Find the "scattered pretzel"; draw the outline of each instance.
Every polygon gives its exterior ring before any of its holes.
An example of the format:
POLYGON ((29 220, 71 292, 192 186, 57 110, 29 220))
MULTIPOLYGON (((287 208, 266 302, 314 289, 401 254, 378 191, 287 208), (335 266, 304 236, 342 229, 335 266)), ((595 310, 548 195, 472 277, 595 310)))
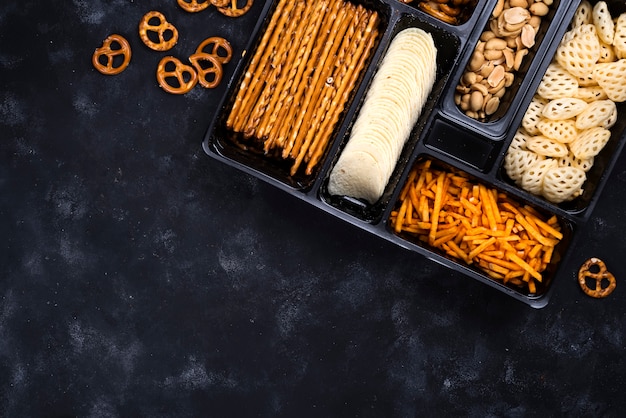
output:
POLYGON ((226 39, 219 37, 211 37, 206 39, 200 44, 196 50, 196 53, 207 53, 214 56, 217 59, 223 64, 227 63, 231 60, 232 56, 232 48, 230 44, 226 39), (208 51, 204 50, 208 47, 213 47, 208 51), (225 51, 225 55, 220 54, 221 51, 225 51))
POLYGON ((237 8, 237 0, 231 0, 230 5, 222 7, 217 7, 217 10, 224 15, 230 17, 238 17, 248 12, 248 10, 252 7, 254 0, 247 0, 246 4, 241 8, 237 8))
POLYGON ((608 271, 604 262, 596 257, 592 257, 581 266, 578 273, 578 279, 581 289, 589 296, 596 298, 603 298, 612 293, 616 286, 616 280, 612 273, 608 271), (590 288, 587 283, 587 279, 591 279, 595 280, 595 288, 590 288), (608 286, 602 288, 602 282, 605 280, 609 282, 608 286), (593 273, 591 269, 595 267, 598 271, 593 273))
POLYGON ((159 63, 157 67, 157 79, 161 88, 169 93, 176 94, 184 94, 190 91, 196 84, 198 80, 198 76, 193 67, 182 63, 179 59, 171 56, 165 56, 159 63), (168 64, 174 64, 174 68, 172 71, 167 69, 168 64), (176 84, 170 84, 169 80, 173 78, 176 80, 176 84))
POLYGON ((184 10, 190 13, 194 13, 202 11, 209 7, 212 3, 207 0, 177 0, 178 5, 184 10))
POLYGON ((165 16, 161 13, 157 11, 150 11, 143 16, 139 24, 139 33, 140 37, 146 46, 156 51, 166 51, 174 47, 178 40, 178 31, 174 25, 168 22, 165 16), (158 36, 158 42, 154 42, 149 36, 149 32, 156 33, 158 36), (153 24, 150 22, 154 19, 158 19, 158 24, 153 24))
POLYGON ((103 74, 108 75, 115 75, 120 73, 128 67, 132 54, 130 44, 123 36, 116 34, 112 34, 104 40, 102 46, 94 51, 92 58, 92 63, 97 70, 103 74), (120 65, 116 65, 115 58, 118 56, 124 57, 120 65), (102 57, 106 58, 106 64, 101 61, 102 57))
POLYGON ((198 77, 198 82, 205 88, 215 88, 221 82, 223 74, 222 66, 218 56, 202 52, 197 52, 189 57, 189 60, 197 71, 198 77), (200 63, 207 62, 208 66, 205 67, 200 63), (212 80, 206 80, 212 76, 212 80))
POLYGON ((215 6, 216 7, 228 7, 228 6, 231 2, 231 0, 209 0, 211 4, 215 6))

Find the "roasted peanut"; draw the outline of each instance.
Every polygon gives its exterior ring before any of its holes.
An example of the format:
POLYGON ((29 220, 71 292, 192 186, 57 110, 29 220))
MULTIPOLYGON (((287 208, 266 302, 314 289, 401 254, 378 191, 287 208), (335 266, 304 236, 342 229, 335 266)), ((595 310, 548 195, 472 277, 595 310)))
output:
POLYGON ((514 85, 515 73, 520 71, 524 58, 535 44, 537 34, 543 18, 549 13, 549 7, 554 0, 498 0, 495 4, 485 29, 481 34, 464 72, 460 79, 456 90, 460 97, 455 96, 455 101, 459 107, 467 116, 481 120, 496 113, 508 88, 514 85), (483 97, 478 97, 479 92, 483 97))

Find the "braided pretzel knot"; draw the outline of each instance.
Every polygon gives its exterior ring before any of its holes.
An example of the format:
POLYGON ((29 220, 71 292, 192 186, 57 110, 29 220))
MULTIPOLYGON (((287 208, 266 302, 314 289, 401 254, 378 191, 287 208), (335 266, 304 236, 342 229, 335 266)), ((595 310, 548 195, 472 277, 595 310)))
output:
POLYGON ((203 1, 193 0, 177 0, 179 6, 184 10, 191 13, 199 12, 209 7, 212 4, 207 0, 203 1))
POLYGON ((616 286, 616 280, 612 273, 608 271, 604 262, 598 258, 592 257, 583 264, 579 270, 578 275, 579 284, 584 292, 588 295, 595 298, 603 298, 612 293, 616 286), (595 286, 592 290, 587 284, 587 279, 591 279, 595 280, 595 286), (607 287, 602 288, 602 282, 606 279, 609 283, 607 287), (598 268, 598 272, 591 272, 592 267, 598 268))
POLYGON ((139 24, 139 35, 145 45, 154 50, 159 51, 166 51, 174 47, 178 40, 178 31, 175 26, 168 22, 165 16, 161 13, 157 11, 150 11, 143 16, 139 24), (153 42, 148 35, 148 32, 155 32, 158 36, 158 42, 153 42), (158 19, 158 23, 153 25, 150 21, 154 18, 158 19), (166 34, 171 34, 171 38, 166 39, 166 34))
POLYGON ((221 7, 219 5, 217 8, 218 11, 224 15, 230 17, 238 17, 244 14, 252 7, 254 0, 247 0, 246 4, 241 8, 237 8, 237 0, 232 0, 230 5, 221 7))
POLYGON ((221 62, 217 56, 210 54, 201 52, 197 52, 189 57, 189 60, 197 71, 198 77, 198 81, 204 88, 215 88, 221 82, 223 74, 221 62), (207 62, 208 66, 203 66, 201 62, 207 62), (211 78, 212 76, 212 80, 208 80, 211 78))
POLYGON ((131 56, 131 48, 129 43, 122 35, 112 34, 104 40, 102 46, 94 51, 92 58, 92 64, 98 71, 106 75, 115 75, 120 73, 126 69, 130 62, 131 56), (113 60, 118 56, 123 56, 123 62, 117 66, 113 60), (102 57, 106 57, 106 63, 101 62, 102 57))
POLYGON ((215 58, 219 60, 221 64, 226 64, 231 60, 232 56, 232 48, 230 44, 226 39, 219 37, 211 37, 206 39, 200 44, 196 50, 196 53, 207 53, 214 56, 215 58), (220 54, 221 51, 224 51, 225 55, 220 54), (213 47, 208 50, 206 50, 208 47, 213 47))
POLYGON ((162 58, 157 67, 157 79, 161 87, 167 92, 174 94, 184 94, 190 91, 194 87, 198 80, 198 76, 193 67, 182 63, 179 59, 171 56, 167 56, 162 58), (169 71, 166 67, 172 62, 174 65, 174 69, 169 71), (168 80, 172 78, 176 79, 177 84, 170 84, 168 80))

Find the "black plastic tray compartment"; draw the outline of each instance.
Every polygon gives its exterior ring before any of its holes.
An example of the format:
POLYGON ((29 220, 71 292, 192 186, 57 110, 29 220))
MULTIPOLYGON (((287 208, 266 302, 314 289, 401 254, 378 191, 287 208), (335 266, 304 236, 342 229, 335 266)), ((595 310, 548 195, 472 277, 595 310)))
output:
POLYGON ((260 16, 257 30, 245 55, 235 73, 234 81, 218 112, 217 117, 209 128, 204 144, 205 150, 211 154, 216 154, 250 172, 275 184, 279 183, 284 186, 298 190, 306 191, 312 187, 327 155, 332 145, 333 139, 341 127, 352 102, 359 93, 359 87, 363 80, 367 76, 369 64, 376 59, 376 52, 389 22, 392 12, 389 5, 377 0, 355 0, 351 3, 362 5, 369 10, 376 11, 379 17, 378 29, 379 35, 366 64, 346 105, 331 137, 331 142, 312 175, 306 175, 301 169, 294 175, 290 175, 291 160, 285 160, 267 155, 260 148, 250 145, 248 141, 243 141, 243 135, 227 129, 226 120, 234 102, 237 90, 244 76, 249 63, 260 43, 278 1, 274 0, 266 12, 260 16))
MULTIPOLYGON (((429 120, 436 109, 440 99, 444 93, 444 88, 451 70, 457 63, 460 54, 461 42, 458 36, 439 25, 433 24, 431 20, 424 20, 417 14, 402 13, 385 38, 385 51, 394 36, 406 28, 417 27, 431 34, 437 50, 437 73, 435 83, 432 88, 427 101, 416 124, 413 128, 382 196, 375 204, 371 205, 356 199, 342 196, 332 196, 326 191, 327 178, 321 189, 320 198, 327 203, 365 222, 376 222, 380 221, 382 213, 389 203, 390 197, 396 187, 401 174, 407 164, 414 149, 422 137, 429 120)), ((349 137, 350 130, 357 116, 363 101, 359 102, 352 119, 348 121, 338 149, 333 149, 332 167, 339 156, 349 137)), ((375 73, 379 63, 373 64, 368 79, 368 87, 375 73)), ((378 56, 379 61, 383 59, 384 53, 378 56)))

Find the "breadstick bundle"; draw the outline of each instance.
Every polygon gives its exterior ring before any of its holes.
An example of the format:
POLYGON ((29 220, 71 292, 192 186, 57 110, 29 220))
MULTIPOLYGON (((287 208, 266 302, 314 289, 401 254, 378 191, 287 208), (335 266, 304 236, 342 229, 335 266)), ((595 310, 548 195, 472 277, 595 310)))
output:
POLYGON ((303 165, 306 175, 311 175, 327 149, 333 132, 374 47, 378 34, 379 17, 377 13, 343 0, 279 0, 266 29, 241 81, 226 123, 227 128, 239 133, 267 154, 291 162, 290 175, 295 175, 303 165))
POLYGON ((354 124, 348 141, 329 177, 328 192, 332 195, 342 195, 364 200, 372 204, 380 199, 396 165, 404 145, 424 106, 436 78, 436 58, 437 52, 431 35, 419 28, 408 28, 399 33, 392 41, 378 71, 374 77, 358 116, 354 124))

